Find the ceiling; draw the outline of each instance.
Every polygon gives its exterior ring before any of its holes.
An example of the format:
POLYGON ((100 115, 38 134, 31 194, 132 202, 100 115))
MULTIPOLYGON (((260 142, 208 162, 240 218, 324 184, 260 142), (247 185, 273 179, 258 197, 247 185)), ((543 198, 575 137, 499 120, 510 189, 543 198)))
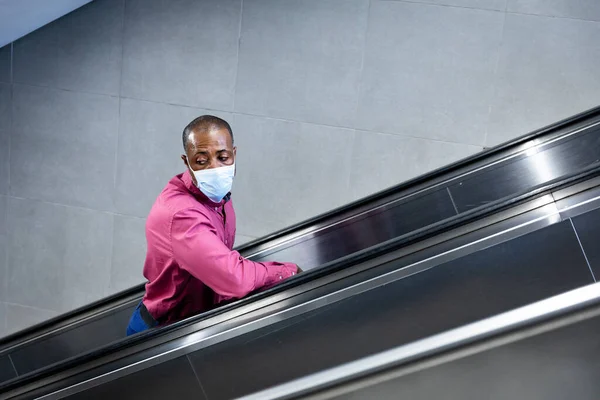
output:
POLYGON ((0 47, 1 47, 35 30, 68 13, 91 1, 92 0, 0 0, 0 47))

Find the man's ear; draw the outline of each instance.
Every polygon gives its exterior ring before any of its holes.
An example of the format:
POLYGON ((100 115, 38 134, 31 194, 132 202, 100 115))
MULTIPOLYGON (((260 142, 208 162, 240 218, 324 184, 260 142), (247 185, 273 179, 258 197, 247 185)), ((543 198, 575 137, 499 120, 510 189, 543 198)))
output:
POLYGON ((182 159, 187 169, 190 174, 192 181, 194 185, 197 185, 197 182, 195 177, 193 173, 191 172, 193 171, 191 167, 189 165, 188 159, 186 155, 181 155, 181 159, 182 159))
POLYGON ((237 147, 234 146, 233 149, 234 159, 234 163, 236 164, 234 172, 234 177, 237 173, 237 147))

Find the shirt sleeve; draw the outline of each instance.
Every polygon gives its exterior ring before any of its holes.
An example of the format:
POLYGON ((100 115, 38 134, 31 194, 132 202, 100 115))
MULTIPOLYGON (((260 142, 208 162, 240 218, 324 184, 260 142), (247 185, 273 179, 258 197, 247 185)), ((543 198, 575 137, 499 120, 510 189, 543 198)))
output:
POLYGON ((297 265, 289 263, 269 262, 258 263, 243 258, 237 251, 231 250, 220 240, 215 229, 211 224, 209 219, 197 210, 189 209, 174 214, 171 230, 171 242, 174 258, 181 268, 185 270, 211 288, 221 299, 234 298, 240 298, 255 290, 272 286, 284 280, 297 273, 297 265))

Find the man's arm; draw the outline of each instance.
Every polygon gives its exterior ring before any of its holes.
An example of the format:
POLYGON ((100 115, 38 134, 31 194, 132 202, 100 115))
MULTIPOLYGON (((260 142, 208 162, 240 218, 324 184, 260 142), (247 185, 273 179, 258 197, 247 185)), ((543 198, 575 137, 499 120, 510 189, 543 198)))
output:
POLYGON ((298 268, 295 264, 271 262, 259 263, 245 259, 236 251, 230 250, 218 237, 208 218, 198 211, 190 209, 178 212, 174 215, 171 231, 171 241, 174 258, 182 268, 211 288, 215 293, 226 298, 240 298, 257 289, 274 285, 297 273, 298 268))

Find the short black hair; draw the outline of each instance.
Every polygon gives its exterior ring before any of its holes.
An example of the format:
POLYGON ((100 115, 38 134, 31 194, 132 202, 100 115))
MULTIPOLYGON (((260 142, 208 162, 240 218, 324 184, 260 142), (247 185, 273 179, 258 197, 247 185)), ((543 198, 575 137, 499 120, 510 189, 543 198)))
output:
POLYGON ((197 131, 201 132, 210 130, 212 128, 225 129, 229 132, 233 144, 234 138, 232 130, 230 124, 226 121, 218 117, 211 115, 203 115, 196 118, 187 125, 183 130, 182 139, 184 151, 187 151, 187 146, 190 133, 197 131))

